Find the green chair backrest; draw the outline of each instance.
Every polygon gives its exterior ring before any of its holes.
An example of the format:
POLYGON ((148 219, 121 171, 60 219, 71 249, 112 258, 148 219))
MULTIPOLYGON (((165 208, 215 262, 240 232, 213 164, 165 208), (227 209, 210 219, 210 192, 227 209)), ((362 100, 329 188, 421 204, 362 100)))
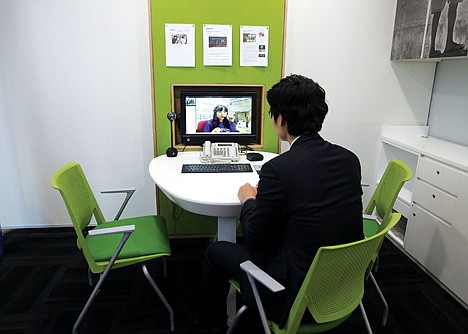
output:
POLYGON ((78 163, 73 162, 64 166, 55 172, 51 179, 51 186, 59 191, 65 203, 73 225, 78 238, 77 243, 78 247, 81 248, 88 263, 95 262, 85 241, 85 237, 82 232, 91 222, 93 215, 98 225, 106 222, 81 167, 78 163))
MULTIPOLYGON (((376 249, 380 246, 387 232, 397 224, 401 217, 400 213, 394 213, 385 219, 385 228, 374 236, 355 242, 342 245, 322 247, 318 250, 299 292, 292 307, 286 324, 283 330, 278 330, 277 326, 273 325, 274 333, 297 333, 300 325, 301 326, 300 332, 307 332, 307 325, 301 325, 301 321, 304 313, 308 309, 318 324, 337 321, 350 315, 363 299, 365 279, 375 260, 376 249)), ((311 325, 311 329, 315 326, 311 325)))
POLYGON ((374 192, 364 213, 371 215, 376 210, 378 216, 383 220, 390 215, 398 195, 405 182, 412 178, 412 171, 405 163, 399 160, 391 160, 387 166, 381 179, 374 192))

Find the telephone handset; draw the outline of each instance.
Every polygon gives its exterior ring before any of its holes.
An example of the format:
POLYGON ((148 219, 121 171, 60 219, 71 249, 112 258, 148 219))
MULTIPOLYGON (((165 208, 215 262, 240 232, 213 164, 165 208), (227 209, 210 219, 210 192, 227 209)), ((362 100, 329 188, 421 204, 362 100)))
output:
POLYGON ((203 145, 203 150, 200 156, 201 162, 218 162, 239 161, 239 145, 236 143, 211 143, 210 141, 206 141, 203 145))
POLYGON ((205 141, 205 143, 203 145, 203 151, 201 156, 203 157, 201 158, 210 158, 211 154, 211 142, 209 141, 205 141))

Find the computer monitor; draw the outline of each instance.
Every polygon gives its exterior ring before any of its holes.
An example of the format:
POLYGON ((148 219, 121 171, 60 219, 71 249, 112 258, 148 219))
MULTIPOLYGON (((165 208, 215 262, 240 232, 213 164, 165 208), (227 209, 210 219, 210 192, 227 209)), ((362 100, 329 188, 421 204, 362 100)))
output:
POLYGON ((181 91, 180 96, 180 101, 181 107, 178 121, 181 139, 183 145, 202 145, 205 141, 218 142, 235 142, 242 145, 247 145, 257 142, 257 123, 260 119, 257 108, 257 92, 215 91, 208 91, 204 92, 196 91, 181 91), (222 123, 223 115, 225 120, 222 123), (222 114, 217 112, 222 110, 222 114))

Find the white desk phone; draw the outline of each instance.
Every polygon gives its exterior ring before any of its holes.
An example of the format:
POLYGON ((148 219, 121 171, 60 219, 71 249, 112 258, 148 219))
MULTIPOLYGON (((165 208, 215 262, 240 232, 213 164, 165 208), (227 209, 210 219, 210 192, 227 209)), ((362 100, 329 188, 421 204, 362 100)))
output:
POLYGON ((200 160, 203 162, 224 162, 226 163, 230 161, 238 161, 240 158, 239 153, 240 149, 238 143, 211 143, 210 141, 206 141, 203 145, 203 150, 200 155, 200 160))

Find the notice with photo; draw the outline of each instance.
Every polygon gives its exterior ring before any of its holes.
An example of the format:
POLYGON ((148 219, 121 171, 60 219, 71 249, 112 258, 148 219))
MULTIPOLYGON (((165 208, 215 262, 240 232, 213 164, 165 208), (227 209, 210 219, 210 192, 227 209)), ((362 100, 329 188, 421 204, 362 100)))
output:
POLYGON ((204 66, 232 66, 232 25, 211 25, 205 24, 203 27, 203 62, 204 66))
POLYGON ((268 67, 268 36, 269 26, 240 26, 240 66, 253 66, 268 67))
POLYGON ((195 24, 165 24, 166 64, 167 67, 195 67, 195 24))

